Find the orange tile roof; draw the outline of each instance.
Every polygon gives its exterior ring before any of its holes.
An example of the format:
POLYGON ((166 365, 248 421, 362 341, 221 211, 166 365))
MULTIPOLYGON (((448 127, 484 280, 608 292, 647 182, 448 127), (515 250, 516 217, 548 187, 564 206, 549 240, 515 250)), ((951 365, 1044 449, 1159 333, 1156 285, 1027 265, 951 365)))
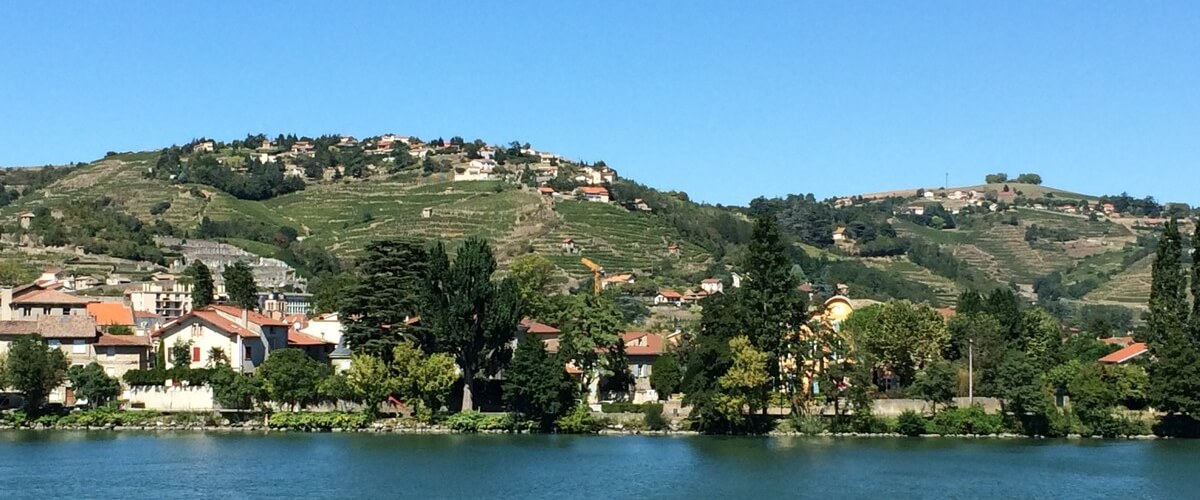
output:
POLYGON ((538 335, 539 334, 545 335, 562 333, 560 330, 552 326, 548 325, 526 318, 520 322, 521 326, 527 327, 527 333, 538 335))
MULTIPOLYGON (((252 310, 247 310, 247 320, 261 326, 289 326, 285 322, 267 316, 252 310)), ((212 308, 218 311, 240 318, 243 309, 232 305, 213 305, 212 308)))
POLYGON ((1127 346, 1135 342, 1132 336, 1123 336, 1121 337, 1114 337, 1099 339, 1100 342, 1109 345, 1117 345, 1123 347, 1127 346))
POLYGON ((660 290, 659 294, 667 298, 682 298, 682 296, 679 292, 672 290, 668 289, 660 290))
POLYGON ((90 303, 86 306, 88 314, 95 318, 96 323, 101 326, 114 325, 134 325, 135 322, 132 310, 124 305, 119 303, 90 303))
POLYGON ((584 186, 579 188, 582 193, 592 195, 608 195, 608 191, 606 188, 598 186, 584 186))
POLYGON ((627 332, 622 334, 622 339, 625 344, 626 355, 661 355, 663 352, 663 336, 658 334, 645 332, 627 332))
POLYGON ((1124 363, 1134 358, 1147 352, 1147 345, 1144 343, 1134 343, 1099 359, 1099 363, 1110 363, 1119 364, 1124 363))
POLYGON ((287 341, 289 346, 308 346, 325 345, 329 343, 320 338, 295 331, 290 329, 287 335, 287 341))
POLYGON ((103 347, 110 346, 121 346, 148 347, 151 345, 150 337, 142 335, 116 335, 102 334, 94 345, 103 347))
POLYGON ((22 295, 13 299, 12 304, 51 304, 55 305, 62 304, 74 305, 77 304, 81 305, 96 302, 95 300, 71 295, 52 289, 40 289, 22 295))

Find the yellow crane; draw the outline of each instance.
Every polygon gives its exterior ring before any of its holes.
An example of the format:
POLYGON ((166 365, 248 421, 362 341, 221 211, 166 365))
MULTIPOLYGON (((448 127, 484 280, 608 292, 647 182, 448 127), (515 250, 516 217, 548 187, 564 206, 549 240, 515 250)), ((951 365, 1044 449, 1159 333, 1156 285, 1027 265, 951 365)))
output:
POLYGON ((601 279, 604 274, 603 268, 594 262, 587 258, 581 258, 581 263, 592 271, 593 275, 593 286, 595 295, 599 295, 601 291, 602 285, 601 279))

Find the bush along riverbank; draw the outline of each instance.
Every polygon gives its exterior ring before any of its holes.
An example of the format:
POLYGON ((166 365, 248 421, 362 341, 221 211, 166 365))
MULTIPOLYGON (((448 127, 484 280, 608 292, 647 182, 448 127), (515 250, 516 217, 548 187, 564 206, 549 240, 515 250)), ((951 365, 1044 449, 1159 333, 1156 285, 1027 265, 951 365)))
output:
MULTIPOLYGON (((244 412, 184 412, 166 413, 138 410, 122 410, 111 407, 57 414, 47 414, 30 419, 21 411, 0 413, 0 429, 67 430, 224 431, 283 432, 363 432, 419 434, 530 433, 626 435, 700 435, 688 420, 671 422, 662 415, 662 405, 639 405, 640 413, 627 412, 613 415, 591 412, 582 406, 560 418, 549 428, 511 413, 460 412, 419 419, 408 417, 374 418, 363 412, 321 412, 299 411, 266 413, 244 412)), ((978 406, 959 408, 945 408, 930 416, 909 410, 894 418, 846 415, 838 416, 801 415, 781 418, 763 417, 750 435, 789 436, 868 437, 1062 438, 1146 439, 1195 433, 1195 420, 1168 416, 1154 421, 1135 415, 1120 415, 1087 425, 1068 411, 1049 422, 1002 413, 988 413, 978 406)))

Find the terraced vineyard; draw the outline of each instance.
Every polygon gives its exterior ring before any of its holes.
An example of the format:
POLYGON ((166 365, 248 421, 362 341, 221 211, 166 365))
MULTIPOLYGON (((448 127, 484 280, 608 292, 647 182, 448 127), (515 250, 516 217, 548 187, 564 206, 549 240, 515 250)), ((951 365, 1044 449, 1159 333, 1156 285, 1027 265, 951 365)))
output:
POLYGON ((1084 297, 1088 301, 1122 303, 1133 305, 1142 306, 1148 303, 1151 284, 1151 272, 1154 256, 1150 255, 1133 264, 1123 272, 1119 273, 1084 297))
POLYGON ((960 290, 959 285, 947 278, 934 274, 929 270, 913 263, 904 258, 884 258, 880 259, 866 259, 866 265, 892 273, 900 275, 909 280, 927 285, 935 292, 938 306, 951 306, 956 303, 960 290))

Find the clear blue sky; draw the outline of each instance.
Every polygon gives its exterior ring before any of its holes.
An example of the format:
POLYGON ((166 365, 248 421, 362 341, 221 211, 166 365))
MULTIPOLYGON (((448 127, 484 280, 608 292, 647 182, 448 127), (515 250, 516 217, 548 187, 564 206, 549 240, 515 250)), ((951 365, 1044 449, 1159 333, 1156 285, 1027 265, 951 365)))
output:
POLYGON ((6 4, 0 22, 0 166, 31 165, 96 159, 109 150, 147 150, 203 136, 234 140, 249 132, 372 135, 391 132, 427 137, 459 135, 493 142, 528 141, 536 147, 591 161, 603 159, 623 174, 659 188, 684 190, 699 200, 743 205, 755 196, 815 191, 818 197, 939 184, 947 171, 953 184, 976 183, 987 171, 1038 172, 1053 186, 1093 193, 1121 192, 1200 204, 1200 2, 958 2, 732 2, 501 2, 481 3, 307 2, 147 2, 6 4))

